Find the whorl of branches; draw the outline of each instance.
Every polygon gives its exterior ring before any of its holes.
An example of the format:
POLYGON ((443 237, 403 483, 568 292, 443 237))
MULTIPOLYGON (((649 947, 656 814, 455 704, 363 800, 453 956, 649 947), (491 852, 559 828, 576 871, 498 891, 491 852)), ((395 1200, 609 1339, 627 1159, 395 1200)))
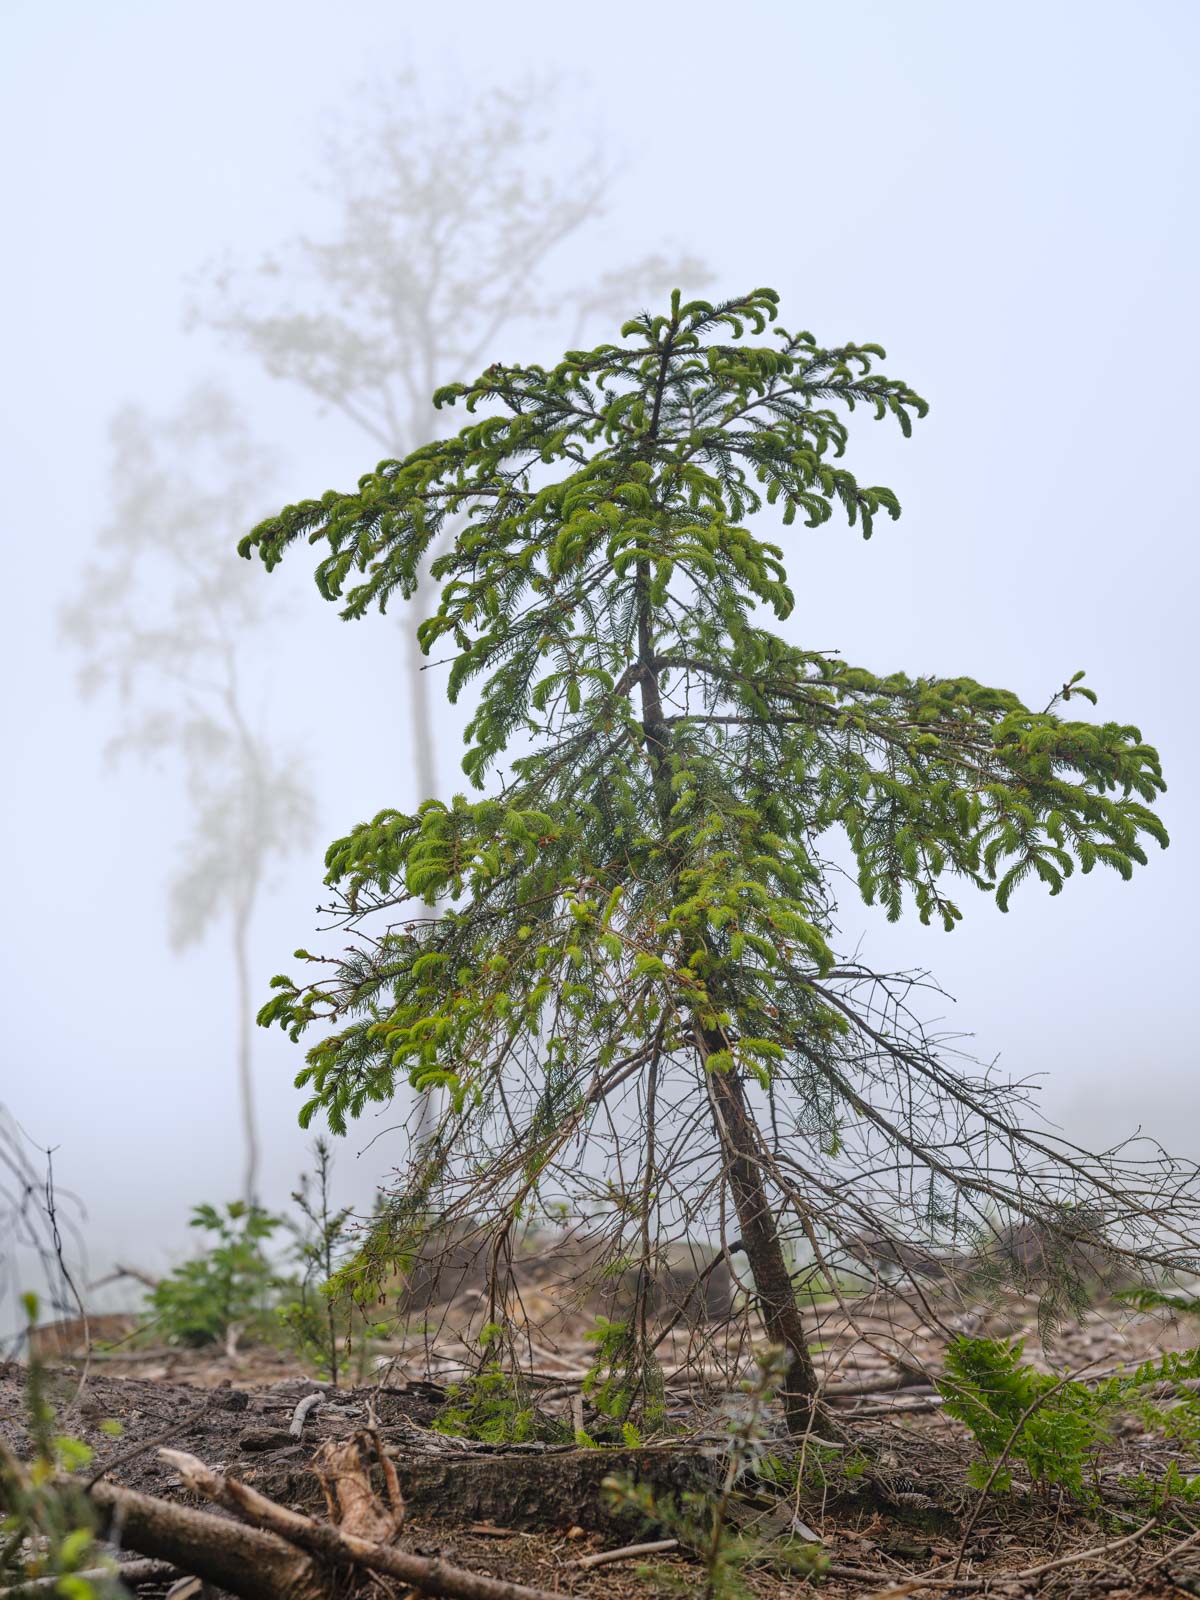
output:
MULTIPOLYGON (((337 492, 284 509, 241 542, 271 569, 299 538, 321 546, 317 587, 351 619, 418 591, 423 559, 446 519, 466 516, 466 529, 430 569, 440 600, 419 631, 426 652, 452 647, 449 695, 481 683, 463 768, 476 786, 517 740, 508 777, 488 799, 428 800, 412 815, 386 810, 329 848, 330 911, 353 941, 304 984, 280 976, 259 1020, 299 1036, 324 1024, 298 1078, 335 1129, 392 1094, 398 1077, 448 1090, 448 1113, 408 1184, 403 1211, 415 1226, 433 1210, 485 1211, 503 1239, 542 1200, 605 1208, 631 1256, 647 1271, 660 1237, 700 1228, 749 1251, 759 1303, 783 1312, 787 1279, 837 1284, 876 1239, 911 1283, 966 1241, 977 1276, 1037 1274, 1057 1311, 1099 1270, 1191 1271, 1197 1261, 1195 1173, 1152 1148, 1089 1154, 1038 1126, 1025 1089, 959 1059, 914 1013, 914 976, 888 976, 838 956, 833 886, 848 848, 863 900, 955 926, 954 879, 993 895, 1002 910, 1026 879, 1059 893, 1072 873, 1107 866, 1126 878, 1167 835, 1151 806, 1164 787, 1158 755, 1135 727, 1068 719, 1065 703, 1094 697, 1075 673, 1041 712, 969 678, 880 675, 786 641, 757 622, 793 610, 784 550, 746 524, 770 509, 815 528, 840 511, 866 535, 901 508, 889 488, 862 485, 842 463, 853 411, 911 426, 926 404, 905 382, 882 374, 877 345, 820 346, 806 331, 755 344, 777 315, 773 291, 716 304, 673 297, 669 313, 630 320, 619 343, 568 353, 556 368, 497 365, 436 397, 486 415, 337 492), (768 1261, 755 1242, 767 1212, 777 1230, 768 1261), (1023 1224, 1035 1230, 1036 1250, 1006 1247, 1023 1224)), ((380 1256, 397 1247, 394 1216, 381 1226, 380 1256)))

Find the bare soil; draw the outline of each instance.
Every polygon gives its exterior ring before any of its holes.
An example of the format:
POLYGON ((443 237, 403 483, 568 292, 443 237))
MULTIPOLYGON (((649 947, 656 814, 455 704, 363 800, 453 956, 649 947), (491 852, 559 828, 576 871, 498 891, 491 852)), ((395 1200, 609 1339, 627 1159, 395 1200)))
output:
MULTIPOLYGON (((397 1471, 409 1512, 400 1545, 476 1571, 567 1594, 645 1597, 703 1590, 702 1568, 687 1551, 585 1570, 579 1557, 662 1534, 613 1511, 601 1481, 614 1471, 651 1485, 660 1498, 710 1486, 719 1467, 713 1453, 729 1383, 711 1357, 689 1362, 688 1335, 663 1348, 673 1435, 633 1449, 591 1450, 539 1442, 515 1446, 481 1445, 431 1430, 447 1383, 470 1368, 469 1344, 444 1323, 433 1345, 427 1332, 374 1354, 372 1380, 337 1390, 322 1388, 278 1352, 260 1349, 224 1355, 117 1347, 85 1360, 52 1363, 51 1389, 63 1429, 83 1439, 96 1454, 90 1473, 159 1497, 195 1502, 156 1452, 160 1444, 183 1449, 287 1506, 321 1516, 324 1502, 311 1462, 317 1447, 375 1426, 397 1471), (300 1439, 288 1432, 299 1402, 320 1387, 323 1402, 308 1413, 300 1439), (122 1426, 119 1439, 101 1427, 110 1418, 122 1426)), ((1200 1329, 1102 1306, 1043 1347, 1032 1302, 1014 1299, 986 1313, 935 1313, 927 1321, 884 1298, 854 1306, 853 1327, 841 1307, 818 1308, 811 1316, 839 1430, 870 1468, 847 1477, 832 1468, 782 1505, 756 1493, 741 1494, 731 1510, 737 1528, 764 1543, 790 1532, 816 1535, 828 1571, 816 1581, 765 1562, 744 1572, 750 1592, 761 1597, 980 1593, 1060 1596, 1200 1594, 1200 1533, 1188 1548, 1189 1526, 1175 1510, 1150 1530, 1114 1489, 1102 1518, 1021 1486, 989 1499, 963 1542, 979 1494, 966 1486, 966 1470, 977 1454, 967 1433, 944 1415, 923 1375, 938 1372, 948 1330, 1025 1335, 1028 1356, 1055 1371, 1103 1372, 1200 1339, 1200 1329), (960 1579, 976 1588, 950 1586, 960 1556, 960 1579), (1028 1578, 1028 1569, 1062 1562, 1028 1578)), ((588 1361, 587 1348, 566 1335, 541 1348, 536 1368, 545 1414, 569 1422, 580 1411, 579 1378, 588 1361)), ((1113 1443, 1101 1471, 1102 1485, 1137 1472, 1163 1473, 1172 1453, 1168 1443, 1133 1426, 1113 1443)), ((0 1369, 0 1438, 18 1457, 29 1450, 24 1426, 26 1369, 15 1361, 0 1369)), ((166 1590, 162 1582, 141 1588, 148 1600, 166 1590)))

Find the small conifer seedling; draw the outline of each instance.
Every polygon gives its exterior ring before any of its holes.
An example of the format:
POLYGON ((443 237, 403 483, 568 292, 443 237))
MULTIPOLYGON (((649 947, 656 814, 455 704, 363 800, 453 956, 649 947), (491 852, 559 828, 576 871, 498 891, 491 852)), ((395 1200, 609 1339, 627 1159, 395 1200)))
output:
POLYGON ((791 1428, 807 1427, 818 1386, 797 1298, 816 1276, 831 1284, 865 1238, 904 1238, 934 1256, 954 1234, 991 1237, 999 1221, 1028 1223, 1080 1250, 1168 1267, 1190 1257, 1188 1201, 1160 1206, 1179 1174, 1086 1154, 1031 1126, 1021 1091, 956 1063, 912 1018, 911 980, 885 977, 837 953, 832 884, 850 861, 863 899, 953 928, 956 883, 994 894, 1002 909, 1029 879, 1057 894, 1077 867, 1130 873, 1166 835, 1152 807, 1164 786, 1158 756, 1135 727, 1067 718, 1065 702, 1094 699, 1077 673, 1042 712, 967 677, 882 676, 788 641, 767 624, 794 611, 785 551, 838 514, 866 535, 901 509, 891 489, 861 484, 844 463, 852 419, 876 417, 909 433, 927 406, 869 344, 829 348, 776 326, 777 294, 763 288, 718 305, 674 295, 666 314, 635 316, 617 342, 567 354, 555 368, 498 364, 434 397, 470 414, 463 431, 381 465, 350 491, 291 506, 253 530, 239 548, 273 568, 296 540, 319 544, 318 590, 353 619, 435 587, 418 635, 425 654, 449 661, 449 698, 476 690, 463 768, 482 797, 426 798, 412 814, 386 809, 333 844, 326 858, 345 948, 320 960, 311 984, 280 977, 259 1021, 319 1035, 298 1078, 310 1093, 301 1120, 322 1112, 335 1131, 407 1082, 445 1091, 445 1116, 373 1237, 379 1261, 433 1208, 491 1220, 489 1318, 500 1325, 516 1222, 564 1195, 607 1208, 641 1285, 627 1323, 644 1353, 654 1346, 654 1261, 670 1229, 717 1233, 773 1343, 787 1352, 781 1399, 791 1428))

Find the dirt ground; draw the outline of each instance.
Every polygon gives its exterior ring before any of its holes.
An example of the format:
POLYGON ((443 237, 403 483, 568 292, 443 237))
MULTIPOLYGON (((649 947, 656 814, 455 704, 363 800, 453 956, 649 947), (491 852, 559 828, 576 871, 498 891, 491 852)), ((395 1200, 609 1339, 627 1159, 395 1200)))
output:
MULTIPOLYGON (((374 1425, 395 1465, 409 1510, 400 1545, 481 1572, 572 1595, 647 1597, 702 1590, 701 1568, 683 1551, 584 1570, 580 1557, 664 1534, 612 1511, 600 1480, 615 1470, 670 1494, 710 1482, 726 1384, 713 1362, 690 1362, 687 1337, 663 1349, 673 1436, 631 1449, 581 1450, 571 1445, 484 1446, 430 1430, 446 1386, 469 1365, 467 1346, 446 1328, 432 1346, 427 1333, 371 1353, 371 1371, 340 1391, 318 1385, 277 1351, 259 1349, 219 1356, 122 1346, 52 1363, 50 1384, 61 1427, 83 1439, 96 1453, 88 1472, 169 1500, 189 1497, 156 1448, 168 1444, 294 1508, 322 1515, 322 1492, 310 1465, 316 1447, 374 1425), (323 1401, 307 1414, 300 1439, 288 1432, 301 1399, 319 1389, 323 1401), (101 1425, 112 1419, 122 1427, 117 1439, 101 1425)), ((740 1497, 732 1512, 739 1531, 765 1542, 784 1533, 816 1544, 826 1573, 817 1579, 767 1563, 743 1569, 748 1590, 765 1600, 799 1594, 842 1596, 961 1593, 1087 1595, 1200 1594, 1200 1536, 1186 1549, 1187 1527, 1148 1528, 1115 1501, 1104 1521, 1021 1488, 988 1500, 963 1543, 979 1493, 966 1487, 965 1471, 977 1454, 965 1430, 941 1413, 936 1394, 922 1376, 939 1370, 947 1331, 1025 1334, 1028 1355, 1056 1372, 1100 1372, 1200 1341, 1200 1328, 1100 1307, 1041 1347, 1033 1303, 1014 1299, 993 1311, 922 1319, 883 1301, 855 1306, 853 1328, 840 1307, 816 1313, 817 1341, 840 1430, 873 1464, 856 1480, 831 1472, 781 1506, 754 1495, 740 1497), (895 1389, 900 1349, 913 1381, 895 1389)), ((543 1409, 547 1415, 578 1419, 587 1348, 568 1338, 534 1348, 543 1409)), ((1134 1426, 1114 1442, 1104 1476, 1165 1471, 1170 1447, 1134 1426)), ((19 1456, 28 1449, 24 1426, 26 1368, 14 1361, 0 1369, 0 1439, 19 1456)), ((142 1590, 149 1600, 166 1590, 162 1583, 142 1590)))

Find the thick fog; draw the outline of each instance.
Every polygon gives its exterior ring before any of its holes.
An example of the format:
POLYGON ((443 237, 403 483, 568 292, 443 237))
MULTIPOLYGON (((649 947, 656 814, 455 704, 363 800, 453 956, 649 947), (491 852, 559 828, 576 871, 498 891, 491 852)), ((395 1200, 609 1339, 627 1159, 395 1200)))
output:
MULTIPOLYGON (((461 786, 461 711, 446 712, 436 670, 414 678, 407 609, 351 625, 319 598, 300 553, 272 577, 236 557, 237 536, 285 502, 341 486, 446 422, 426 404, 434 384, 604 337, 673 285, 719 297, 765 283, 781 292, 783 321, 829 342, 875 340, 932 407, 911 442, 860 421, 851 468, 898 491, 905 514, 866 543, 838 522, 785 534, 798 605, 788 635, 874 668, 977 676, 1042 705, 1082 666, 1104 717, 1136 722, 1165 757, 1172 847, 1132 879, 1078 876, 1056 900, 1027 885, 1006 917, 964 891, 965 923, 951 935, 843 907, 841 926, 880 965, 929 968, 952 997, 939 1010, 978 1055, 1043 1081, 1046 1112, 1084 1142, 1109 1143, 1140 1124, 1180 1153, 1200 1158, 1194 974, 1200 792, 1191 654, 1195 588, 1199 10, 1192 4, 808 3, 410 6, 391 3, 7 4, 0 41, 4 164, 3 605, 7 998, 0 1098, 85 1202, 91 1276, 124 1259, 157 1271, 186 1249, 189 1207, 236 1198, 246 1181, 238 1066, 249 1066, 261 1150, 255 1186, 268 1205, 283 1201, 306 1157, 297 1123, 299 1048, 245 1023, 315 925, 325 844, 368 814, 461 786)), ((363 1122, 339 1146, 339 1194, 363 1202, 404 1153, 403 1106, 363 1122)))

